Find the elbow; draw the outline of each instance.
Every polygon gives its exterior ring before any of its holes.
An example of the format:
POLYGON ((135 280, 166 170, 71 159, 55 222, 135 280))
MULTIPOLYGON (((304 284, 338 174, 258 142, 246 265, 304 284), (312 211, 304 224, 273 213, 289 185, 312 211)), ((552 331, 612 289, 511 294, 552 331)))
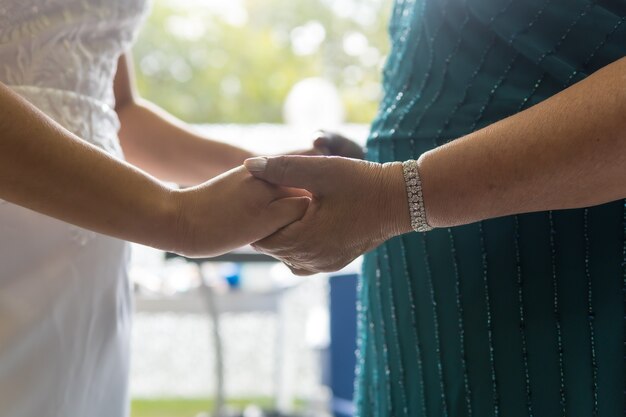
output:
POLYGON ((116 97, 114 111, 120 116, 126 109, 134 107, 138 104, 137 99, 132 95, 121 97, 116 97))

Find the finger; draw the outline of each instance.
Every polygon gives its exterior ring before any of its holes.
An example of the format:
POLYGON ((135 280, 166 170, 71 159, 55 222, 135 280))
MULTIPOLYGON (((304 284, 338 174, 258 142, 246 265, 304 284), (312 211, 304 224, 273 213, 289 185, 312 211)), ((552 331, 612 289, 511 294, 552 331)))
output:
POLYGON ((292 260, 291 255, 292 251, 282 244, 286 241, 282 231, 279 231, 273 235, 260 241, 250 244, 258 252, 271 256, 280 261, 291 270, 294 275, 301 276, 306 276, 315 274, 320 272, 300 264, 299 264, 297 260, 292 260))
POLYGON ((306 189, 316 194, 324 191, 330 182, 326 176, 336 174, 329 171, 334 158, 319 156, 279 156, 277 157, 260 157, 247 159, 244 164, 251 174, 257 178, 267 181, 273 184, 306 189))
POLYGON ((310 156, 329 155, 330 151, 326 148, 322 147, 314 147, 309 149, 303 150, 299 150, 287 153, 286 155, 303 155, 310 156))
POLYGON ((326 146, 322 145, 317 145, 315 143, 312 152, 308 154, 311 155, 324 155, 328 156, 332 154, 331 150, 326 146))
POLYGON ((305 197, 312 198, 312 194, 308 191, 304 189, 288 187, 279 187, 277 190, 277 199, 289 197, 305 197))
POLYGON ((335 155, 345 143, 350 142, 347 138, 342 135, 333 132, 329 132, 321 130, 316 133, 314 143, 315 146, 324 146, 328 148, 335 155))
POLYGON ((251 244, 258 251, 282 260, 288 256, 290 251, 290 244, 288 236, 286 236, 284 230, 280 230, 251 244))
POLYGON ((307 197, 312 198, 312 194, 307 190, 300 188, 288 187, 272 184, 254 177, 243 167, 242 168, 245 172, 245 173, 253 183, 253 190, 259 193, 271 196, 270 201, 272 201, 289 197, 307 197))
POLYGON ((326 148, 330 150, 331 144, 331 140, 328 136, 324 135, 319 135, 321 136, 317 136, 314 140, 314 147, 318 148, 322 147, 326 148))
POLYGON ((280 229, 292 223, 301 219, 305 214, 309 206, 311 200, 307 197, 290 197, 276 200, 269 204, 267 213, 268 214, 259 220, 264 223, 261 231, 259 237, 260 238, 273 234, 280 229))
POLYGON ((317 273, 311 270, 297 266, 293 263, 285 258, 265 252, 260 247, 259 248, 255 242, 250 245, 258 252, 267 255, 271 256, 280 261, 288 268, 289 268, 293 275, 300 276, 308 276, 317 273))
POLYGON ((285 266, 286 266, 291 270, 292 274, 300 276, 313 275, 315 272, 306 268, 296 265, 290 260, 284 258, 278 257, 277 259, 281 260, 285 266))
POLYGON ((313 137, 316 138, 327 136, 328 132, 323 129, 318 129, 313 133, 313 137))
POLYGON ((316 272, 311 271, 307 269, 304 269, 300 268, 290 265, 285 264, 291 271, 293 275, 300 276, 309 276, 315 274, 316 272))
POLYGON ((314 142, 314 146, 324 146, 329 150, 331 155, 335 155, 357 159, 363 159, 364 155, 364 149, 344 136, 336 133, 323 131, 318 131, 316 134, 316 138, 314 142))

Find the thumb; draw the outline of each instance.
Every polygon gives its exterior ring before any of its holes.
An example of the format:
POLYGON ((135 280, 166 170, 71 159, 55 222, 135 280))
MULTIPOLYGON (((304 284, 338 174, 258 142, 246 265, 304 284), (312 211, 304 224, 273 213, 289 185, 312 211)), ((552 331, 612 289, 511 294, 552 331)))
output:
POLYGON ((301 219, 305 214, 309 206, 310 200, 308 197, 290 197, 288 198, 278 199, 269 204, 268 218, 263 220, 265 224, 263 235, 258 237, 258 239, 264 238, 274 233, 278 230, 292 223, 301 219))
POLYGON ((309 190, 314 194, 323 192, 324 188, 327 184, 326 177, 329 173, 332 158, 321 156, 290 156, 266 157, 259 157, 247 159, 244 164, 250 173, 257 178, 262 179, 273 184, 309 190))

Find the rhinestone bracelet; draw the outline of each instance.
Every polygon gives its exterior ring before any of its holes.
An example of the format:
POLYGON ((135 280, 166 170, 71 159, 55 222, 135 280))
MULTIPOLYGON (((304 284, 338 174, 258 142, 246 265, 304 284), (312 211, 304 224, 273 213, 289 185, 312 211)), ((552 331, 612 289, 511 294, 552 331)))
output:
POLYGON ((418 170, 417 161, 413 160, 409 160, 404 162, 403 163, 403 170, 407 193, 412 228, 418 232, 426 232, 434 229, 427 222, 421 183, 418 170))

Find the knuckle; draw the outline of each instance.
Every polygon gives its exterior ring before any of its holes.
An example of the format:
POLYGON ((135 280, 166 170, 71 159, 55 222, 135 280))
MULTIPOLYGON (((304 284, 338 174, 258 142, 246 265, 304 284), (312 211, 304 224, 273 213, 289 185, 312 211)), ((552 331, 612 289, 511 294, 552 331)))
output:
POLYGON ((266 239, 262 241, 255 243, 255 249, 267 254, 274 255, 272 256, 283 258, 286 253, 289 253, 289 250, 280 236, 273 236, 271 240, 266 239))
POLYGON ((308 276, 313 274, 314 272, 303 269, 301 269, 291 268, 293 274, 297 276, 308 276))
POLYGON ((347 266, 351 261, 349 260, 343 259, 339 259, 341 260, 336 260, 326 265, 324 272, 335 272, 340 270, 347 266))
POLYGON ((340 176, 343 169, 344 163, 344 158, 340 156, 330 156, 323 159, 321 169, 322 172, 331 172, 338 176, 340 176))

